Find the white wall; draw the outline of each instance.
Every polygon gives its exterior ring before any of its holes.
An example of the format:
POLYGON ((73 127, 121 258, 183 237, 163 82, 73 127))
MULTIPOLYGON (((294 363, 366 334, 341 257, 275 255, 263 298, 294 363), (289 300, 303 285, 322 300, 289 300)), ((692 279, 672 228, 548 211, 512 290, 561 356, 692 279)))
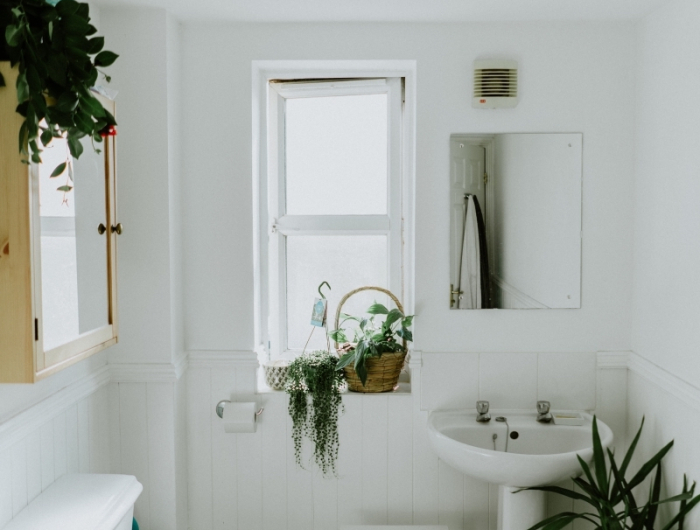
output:
POLYGON ((417 136, 416 347, 425 351, 586 351, 626 349, 629 343, 632 196, 633 115, 633 25, 625 23, 595 24, 268 24, 185 23, 183 35, 183 82, 184 174, 184 238, 186 347, 191 350, 253 350, 253 296, 251 154, 251 60, 271 59, 417 59, 417 136), (578 311, 517 312, 488 311, 453 312, 446 303, 449 283, 448 146, 450 133, 502 132, 580 132, 584 133, 583 266, 582 310, 578 311), (489 54, 510 56, 520 60, 522 100, 515 110, 485 111, 470 108, 471 69, 474 58, 489 54))
MULTIPOLYGON (((700 429, 700 349, 700 306, 698 302, 700 295, 700 246, 696 243, 700 237, 700 180, 697 175, 700 164, 700 107, 693 103, 700 88, 700 71, 692 66, 700 62, 700 4, 692 0, 673 0, 641 21, 637 29, 636 126, 634 248, 634 272, 632 346, 640 358, 632 366, 629 388, 629 433, 637 429, 644 414, 647 420, 639 457, 647 459, 672 438, 677 444, 667 458, 664 475, 669 493, 680 491, 683 472, 692 480, 700 480, 700 461, 696 447, 700 429)), ((700 526, 700 513, 695 513, 690 527, 700 526)))

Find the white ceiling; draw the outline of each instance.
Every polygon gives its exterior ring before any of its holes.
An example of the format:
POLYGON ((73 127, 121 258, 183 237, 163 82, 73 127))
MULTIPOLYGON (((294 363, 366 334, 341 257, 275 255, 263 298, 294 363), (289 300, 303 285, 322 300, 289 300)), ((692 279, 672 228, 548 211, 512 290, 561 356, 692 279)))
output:
POLYGON ((267 22, 390 21, 542 21, 565 20, 635 20, 641 18, 668 0, 97 0, 97 4, 105 7, 116 5, 133 5, 163 7, 182 20, 218 20, 267 22))

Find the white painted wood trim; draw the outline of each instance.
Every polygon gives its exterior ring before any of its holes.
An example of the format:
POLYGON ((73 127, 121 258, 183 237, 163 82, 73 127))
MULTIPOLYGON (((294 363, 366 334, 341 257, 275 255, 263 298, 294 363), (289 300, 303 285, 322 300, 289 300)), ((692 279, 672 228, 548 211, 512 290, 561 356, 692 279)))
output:
POLYGON ((121 364, 110 364, 110 369, 111 381, 117 383, 177 382, 187 368, 187 357, 182 357, 177 364, 164 363, 160 364, 141 364, 137 363, 121 364))
POLYGON ((615 369, 628 369, 629 360, 633 352, 627 351, 599 351, 597 354, 597 368, 606 370, 615 369))
POLYGON ((700 388, 693 385, 668 372, 664 369, 633 352, 630 353, 628 365, 629 371, 643 378, 663 391, 676 398, 696 410, 700 411, 700 388))
POLYGON ((189 352, 189 360, 188 365, 192 368, 225 368, 248 367, 255 367, 259 366, 257 352, 245 350, 198 350, 189 352))
POLYGON ((94 393, 110 381, 110 365, 105 365, 96 371, 74 382, 36 404, 5 421, 0 419, 0 452, 7 450, 16 443, 22 440, 31 433, 40 428, 50 420, 78 402, 94 393))

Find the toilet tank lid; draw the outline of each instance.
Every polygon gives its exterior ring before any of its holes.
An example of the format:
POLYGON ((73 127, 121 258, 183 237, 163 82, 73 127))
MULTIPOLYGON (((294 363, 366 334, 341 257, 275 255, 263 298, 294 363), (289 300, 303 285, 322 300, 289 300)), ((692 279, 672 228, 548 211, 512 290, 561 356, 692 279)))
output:
POLYGON ((72 474, 63 476, 58 479, 24 508, 3 530, 113 530, 135 502, 143 488, 134 476, 106 474, 72 474))

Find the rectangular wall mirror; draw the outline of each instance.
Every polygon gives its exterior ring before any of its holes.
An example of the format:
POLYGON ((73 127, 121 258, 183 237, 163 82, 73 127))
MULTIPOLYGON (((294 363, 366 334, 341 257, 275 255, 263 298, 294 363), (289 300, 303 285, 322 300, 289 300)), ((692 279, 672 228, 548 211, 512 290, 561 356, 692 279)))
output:
POLYGON ((502 134, 453 134, 450 139, 450 303, 451 309, 521 309, 580 308, 581 262, 582 133, 527 134, 502 134))

